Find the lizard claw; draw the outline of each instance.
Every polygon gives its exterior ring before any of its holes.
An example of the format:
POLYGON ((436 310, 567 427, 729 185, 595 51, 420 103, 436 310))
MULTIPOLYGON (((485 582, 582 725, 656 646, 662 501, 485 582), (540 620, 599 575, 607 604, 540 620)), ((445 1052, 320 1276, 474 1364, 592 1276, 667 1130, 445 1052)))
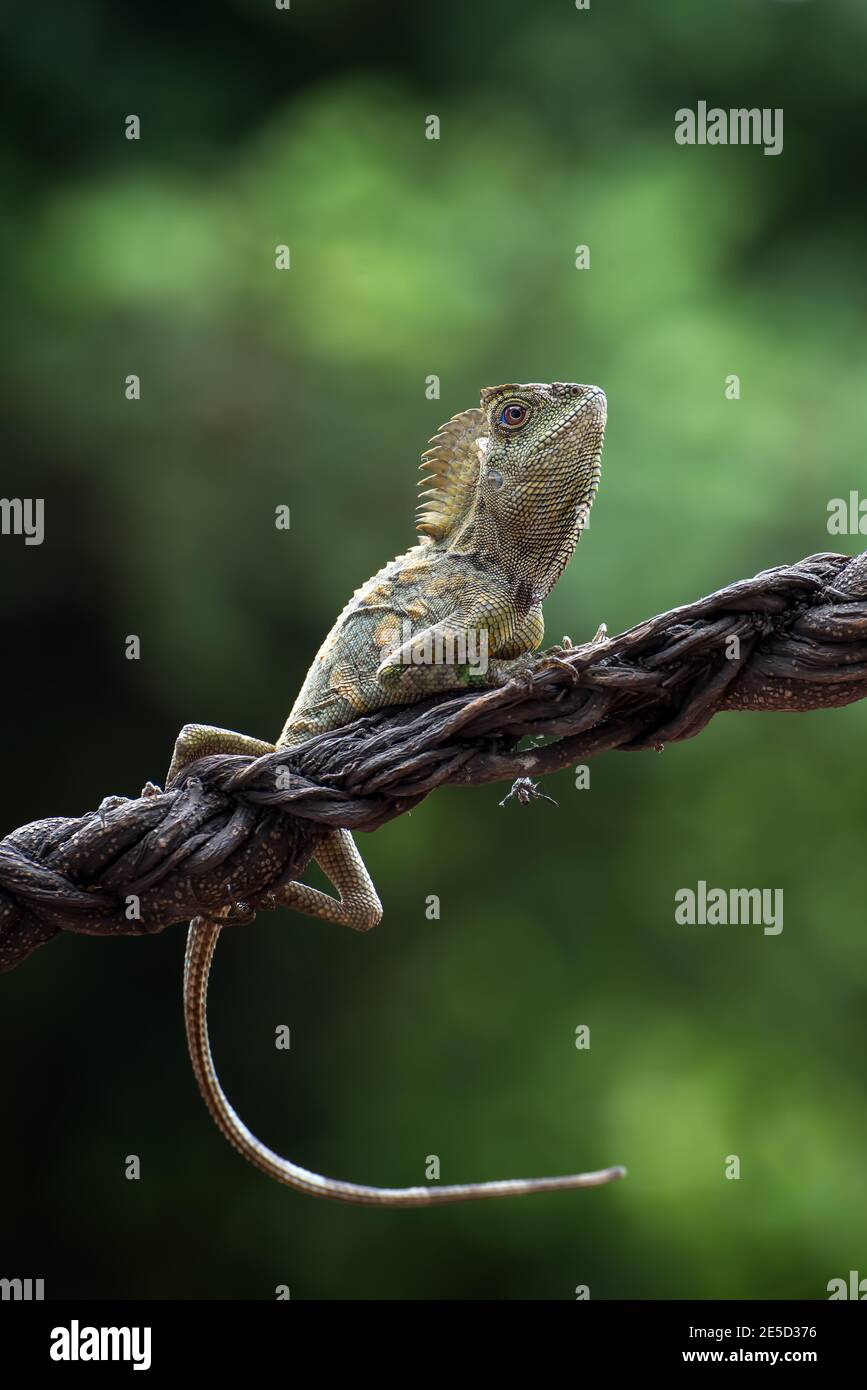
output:
POLYGON ((129 798, 119 795, 107 795, 100 803, 96 812, 104 829, 106 825, 106 815, 112 810, 123 804, 128 802, 129 798))
MULTIPOLYGON (((574 683, 578 681, 578 672, 568 659, 581 649, 575 647, 569 635, 564 635, 561 644, 550 649, 542 658, 535 669, 540 670, 555 668, 565 671, 574 683)), ((595 635, 586 646, 595 646, 607 640, 607 625, 603 622, 598 628, 595 635)))
POLYGON ((565 672, 573 683, 577 682, 578 674, 574 667, 566 658, 572 648, 554 648, 541 659, 536 667, 537 671, 548 669, 559 669, 565 672))
POLYGON ((256 911, 247 903, 243 901, 235 901, 228 910, 224 919, 225 922, 233 924, 246 924, 255 920, 256 916, 256 911))
POLYGON ((533 685, 533 670, 529 667, 510 674, 505 682, 506 685, 511 686, 526 692, 531 690, 533 685))

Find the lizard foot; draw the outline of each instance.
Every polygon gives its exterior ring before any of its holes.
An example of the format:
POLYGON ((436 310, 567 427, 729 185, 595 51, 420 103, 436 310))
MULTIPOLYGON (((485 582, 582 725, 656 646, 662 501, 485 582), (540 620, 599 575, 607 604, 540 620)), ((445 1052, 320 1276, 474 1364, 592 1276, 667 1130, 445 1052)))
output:
POLYGON ((593 646, 607 640, 608 634, 607 624, 603 622, 598 627, 592 639, 587 643, 576 646, 569 635, 564 635, 560 644, 551 649, 552 654, 560 657, 567 656, 579 650, 581 645, 593 646))
POLYGON ((574 667, 567 658, 569 654, 577 649, 560 647, 551 649, 537 664, 536 671, 542 671, 548 669, 560 669, 569 677, 573 684, 578 681, 578 673, 574 667))
POLYGON ((533 669, 528 667, 509 673, 501 678, 496 683, 502 686, 510 686, 523 692, 529 692, 533 686, 533 669))
POLYGON ((257 913, 248 903, 239 900, 233 903, 227 911, 224 918, 222 920, 229 924, 246 924, 255 920, 257 913))
POLYGON ((212 904, 198 903, 196 913, 196 918, 220 928, 232 925, 247 924, 256 920, 257 912, 247 902, 237 900, 224 907, 216 907, 212 904))
MULTIPOLYGON (((560 669, 568 674, 573 683, 578 681, 578 672, 568 659, 581 649, 576 647, 568 635, 564 635, 561 643, 548 651, 537 665, 536 669, 541 670, 553 668, 560 669)), ((586 646, 592 647, 607 641, 607 624, 601 623, 594 636, 586 646)))
POLYGON ((112 810, 123 804, 128 803, 129 798, 119 795, 110 795, 104 797, 97 809, 96 812, 104 828, 106 823, 106 815, 112 810))

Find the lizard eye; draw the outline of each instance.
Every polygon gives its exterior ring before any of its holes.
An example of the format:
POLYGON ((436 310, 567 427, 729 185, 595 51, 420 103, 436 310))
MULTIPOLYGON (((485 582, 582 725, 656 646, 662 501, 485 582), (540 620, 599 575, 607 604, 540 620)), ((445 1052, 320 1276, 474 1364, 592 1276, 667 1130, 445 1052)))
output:
POLYGON ((517 429, 524 425, 529 415, 529 408, 520 401, 511 401, 504 404, 499 417, 499 423, 508 429, 517 429))

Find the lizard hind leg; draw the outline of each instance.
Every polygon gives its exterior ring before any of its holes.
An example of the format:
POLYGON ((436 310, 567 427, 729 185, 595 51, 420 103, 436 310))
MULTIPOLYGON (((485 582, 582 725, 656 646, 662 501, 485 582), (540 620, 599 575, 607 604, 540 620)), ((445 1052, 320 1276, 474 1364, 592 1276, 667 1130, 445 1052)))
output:
POLYGON ((166 778, 166 788, 170 786, 183 769, 200 758, 216 753, 261 756, 274 750, 274 744, 232 731, 212 726, 187 723, 181 730, 175 742, 171 763, 166 778))
POLYGON ((274 904, 363 932, 370 930, 378 924, 382 916, 382 907, 371 878, 349 830, 337 830, 317 846, 314 858, 339 893, 337 898, 300 882, 292 881, 274 895, 274 904))

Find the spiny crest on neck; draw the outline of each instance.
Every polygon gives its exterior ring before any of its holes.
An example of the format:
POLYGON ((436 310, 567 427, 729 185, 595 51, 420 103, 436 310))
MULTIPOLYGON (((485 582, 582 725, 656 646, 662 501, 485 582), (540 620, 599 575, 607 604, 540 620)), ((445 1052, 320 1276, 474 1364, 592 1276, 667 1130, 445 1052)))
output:
POLYGON ((418 481, 421 491, 416 526, 421 538, 434 542, 443 540, 455 530, 468 512, 478 477, 480 462, 480 445, 483 449, 487 423, 484 411, 475 407, 459 413, 446 422, 432 438, 419 466, 425 475, 418 481))

